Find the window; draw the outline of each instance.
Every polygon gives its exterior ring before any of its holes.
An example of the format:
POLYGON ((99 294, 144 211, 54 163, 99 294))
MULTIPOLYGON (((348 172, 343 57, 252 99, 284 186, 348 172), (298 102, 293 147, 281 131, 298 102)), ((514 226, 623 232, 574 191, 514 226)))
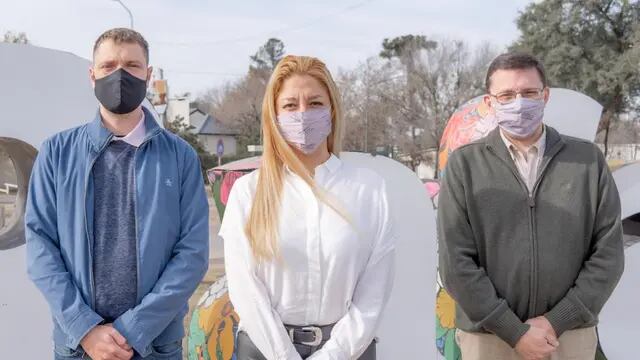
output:
POLYGON ((24 235, 24 216, 26 197, 29 178, 37 152, 31 145, 16 139, 0 137, 0 250, 5 250, 14 248, 24 244, 25 240, 24 235))
POLYGON ((0 234, 6 227, 7 229, 15 213, 17 192, 18 187, 15 166, 12 160, 6 151, 0 148, 0 234))

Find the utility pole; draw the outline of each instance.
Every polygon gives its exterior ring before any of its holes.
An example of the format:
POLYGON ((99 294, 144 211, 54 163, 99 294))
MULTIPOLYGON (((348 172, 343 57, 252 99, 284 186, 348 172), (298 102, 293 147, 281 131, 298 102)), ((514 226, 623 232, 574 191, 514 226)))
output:
POLYGON ((130 29, 134 29, 134 21, 132 13, 128 7, 120 0, 112 0, 120 4, 127 12, 129 16, 130 22, 130 29))

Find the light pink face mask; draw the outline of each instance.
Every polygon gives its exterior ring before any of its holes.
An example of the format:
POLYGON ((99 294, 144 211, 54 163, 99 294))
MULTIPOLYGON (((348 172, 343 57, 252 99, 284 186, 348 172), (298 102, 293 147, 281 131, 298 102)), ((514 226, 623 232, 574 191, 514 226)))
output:
POLYGON ((544 100, 537 100, 518 97, 517 99, 510 103, 504 105, 497 103, 494 106, 496 118, 499 126, 509 134, 519 139, 523 139, 533 135, 540 126, 543 120, 544 114, 545 104, 544 100))
POLYGON ((306 154, 313 153, 327 137, 331 133, 332 121, 330 108, 325 107, 323 108, 313 109, 302 112, 287 112, 277 116, 277 124, 281 134, 288 143, 297 148, 306 154))

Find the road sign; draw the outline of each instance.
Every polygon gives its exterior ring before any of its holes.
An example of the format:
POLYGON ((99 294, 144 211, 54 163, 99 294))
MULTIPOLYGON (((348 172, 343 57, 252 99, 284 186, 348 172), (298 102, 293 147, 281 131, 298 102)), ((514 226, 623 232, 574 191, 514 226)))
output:
POLYGON ((217 155, 218 157, 222 157, 224 154, 224 144, 222 139, 219 139, 217 145, 217 155))

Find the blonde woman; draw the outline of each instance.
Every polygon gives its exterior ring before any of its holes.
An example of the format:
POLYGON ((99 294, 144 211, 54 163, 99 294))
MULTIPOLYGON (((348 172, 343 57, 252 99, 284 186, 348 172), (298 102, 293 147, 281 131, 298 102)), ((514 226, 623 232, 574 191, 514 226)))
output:
POLYGON ((267 88, 262 109, 262 129, 264 136, 264 152, 260 169, 237 180, 231 191, 220 232, 225 248, 225 262, 230 297, 241 319, 236 350, 237 360, 282 359, 375 359, 375 334, 392 287, 395 242, 391 227, 388 204, 383 179, 373 172, 344 163, 339 158, 343 128, 339 95, 335 84, 325 65, 318 59, 300 56, 287 56, 276 67, 267 88))

